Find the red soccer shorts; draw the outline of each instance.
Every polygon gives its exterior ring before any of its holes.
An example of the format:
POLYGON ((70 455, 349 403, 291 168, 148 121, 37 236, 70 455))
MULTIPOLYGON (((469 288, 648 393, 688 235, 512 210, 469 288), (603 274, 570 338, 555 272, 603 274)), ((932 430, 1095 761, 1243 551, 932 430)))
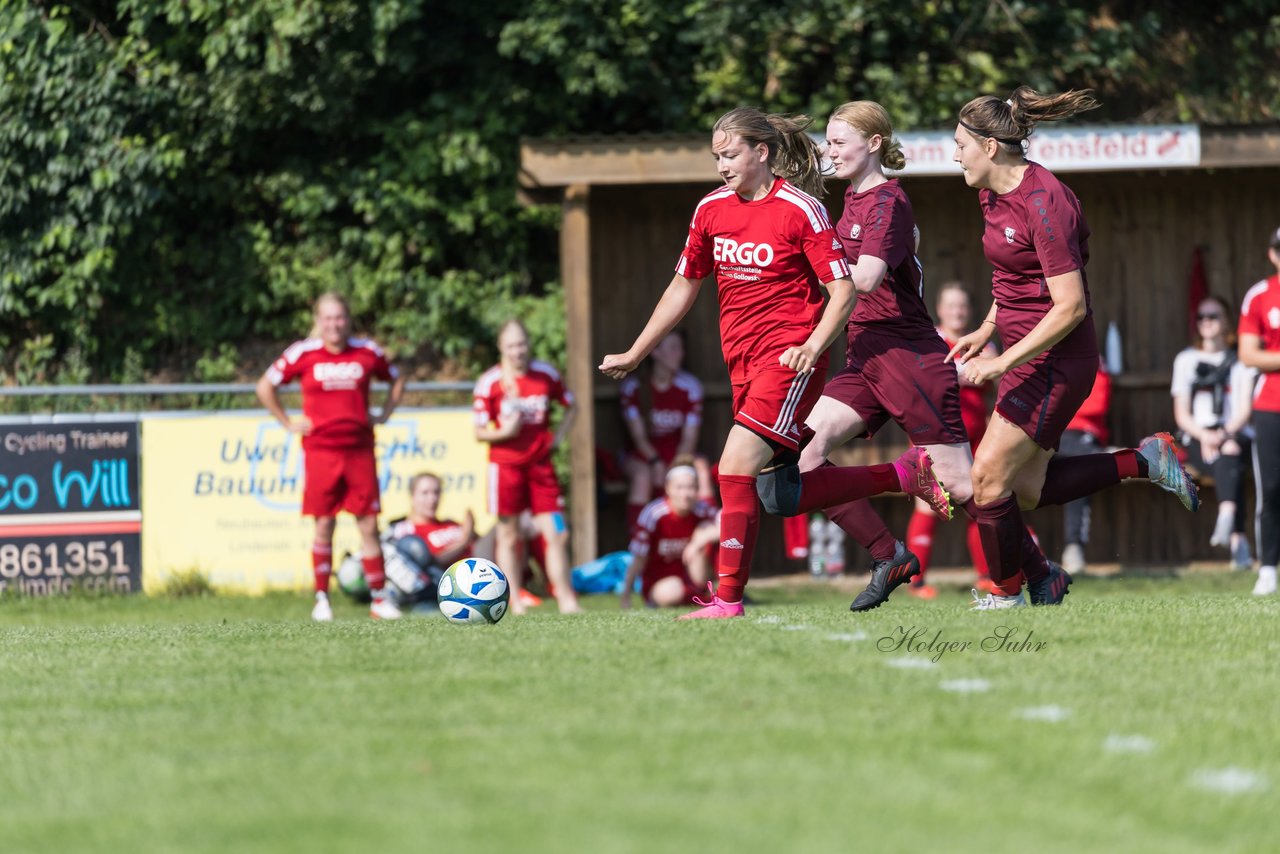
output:
POLYGON ((734 421, 760 436, 773 445, 798 451, 801 435, 800 426, 822 393, 822 382, 826 375, 828 359, 824 352, 810 373, 798 373, 779 364, 756 367, 746 382, 733 384, 734 421))
POLYGON ((380 491, 377 476, 375 455, 372 448, 335 450, 325 449, 310 449, 305 452, 305 481, 302 505, 302 515, 321 517, 336 516, 339 511, 346 511, 358 517, 378 514, 380 510, 380 491))
POLYGON ((515 516, 527 509, 536 514, 562 511, 564 504, 561 492, 551 460, 547 457, 537 462, 517 465, 491 462, 489 466, 488 498, 490 512, 498 516, 515 516))

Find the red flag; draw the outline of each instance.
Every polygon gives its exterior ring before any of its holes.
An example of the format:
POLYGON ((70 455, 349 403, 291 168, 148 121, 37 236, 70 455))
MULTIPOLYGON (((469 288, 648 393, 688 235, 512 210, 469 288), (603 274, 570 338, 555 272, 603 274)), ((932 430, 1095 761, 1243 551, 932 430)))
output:
POLYGON ((1188 291, 1188 325, 1189 335, 1193 337, 1197 334, 1197 313, 1199 305, 1208 295, 1208 286, 1204 268, 1202 249, 1197 246, 1193 250, 1191 270, 1188 291))

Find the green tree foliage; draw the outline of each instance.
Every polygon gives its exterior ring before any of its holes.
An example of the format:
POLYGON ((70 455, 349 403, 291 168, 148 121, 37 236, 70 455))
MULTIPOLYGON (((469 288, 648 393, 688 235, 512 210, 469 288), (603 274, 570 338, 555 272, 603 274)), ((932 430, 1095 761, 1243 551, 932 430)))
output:
POLYGON ((739 102, 822 115, 854 96, 885 102, 901 127, 944 127, 969 97, 1026 83, 1048 90, 1092 85, 1105 103, 1098 120, 1254 122, 1280 118, 1280 12, 1267 0, 1201 4, 925 0, 911 4, 881 0, 531 0, 482 4, 445 0, 89 0, 68 4, 0 0, 0 371, 17 382, 119 377, 176 365, 191 376, 226 370, 238 345, 252 340, 284 341, 306 330, 308 302, 325 289, 349 294, 360 323, 402 354, 449 358, 473 369, 492 357, 491 328, 516 312, 531 322, 541 355, 562 358, 554 208, 521 208, 514 197, 520 136, 703 131, 718 114, 739 102))

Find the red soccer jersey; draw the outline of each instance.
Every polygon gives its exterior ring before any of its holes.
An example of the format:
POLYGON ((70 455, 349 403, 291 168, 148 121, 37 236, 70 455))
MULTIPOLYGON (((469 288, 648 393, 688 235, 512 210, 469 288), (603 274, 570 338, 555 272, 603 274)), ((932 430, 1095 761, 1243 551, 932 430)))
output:
POLYGON ((684 574, 683 552, 696 528, 703 523, 716 519, 717 509, 703 500, 696 501, 691 512, 685 516, 678 515, 664 496, 651 502, 641 511, 635 534, 630 544, 630 550, 634 556, 648 556, 642 579, 642 588, 647 591, 657 580, 673 575, 684 574))
POLYGON ((696 280, 715 273, 718 286, 722 348, 732 383, 745 383, 756 364, 773 365, 787 348, 803 344, 816 326, 824 304, 818 284, 849 277, 848 265, 825 208, 820 202, 779 177, 764 199, 748 201, 726 186, 707 194, 695 209, 685 248, 676 265, 677 274, 696 280))
POLYGON ((641 381, 633 375, 625 379, 620 386, 620 399, 624 416, 628 419, 643 419, 646 434, 664 461, 669 462, 674 457, 686 424, 700 424, 703 404, 703 385, 691 374, 680 370, 666 389, 660 389, 650 381, 648 401, 641 401, 641 381), (647 418, 642 411, 647 403, 647 418))
POLYGON ((294 342, 268 370, 267 377, 273 385, 280 386, 299 379, 301 388, 303 414, 311 421, 311 431, 301 439, 304 450, 310 448, 335 450, 373 448, 374 436, 369 417, 369 388, 374 377, 388 382, 399 375, 375 342, 351 337, 342 353, 330 353, 319 338, 294 342))
POLYGON ((1030 161, 1021 182, 1016 189, 1002 195, 985 188, 979 192, 985 227, 983 238, 984 254, 993 267, 993 295, 999 307, 995 323, 1006 350, 1030 332, 1053 305, 1046 279, 1078 269, 1084 282, 1087 317, 1049 352, 1062 357, 1095 357, 1098 351, 1085 269, 1089 256, 1088 247, 1089 229, 1076 195, 1045 168, 1030 161))
POLYGON ((896 178, 862 193, 855 193, 851 186, 847 193, 837 232, 851 265, 864 254, 882 259, 889 266, 884 279, 876 290, 869 294, 860 293, 848 326, 850 336, 865 327, 911 340, 926 339, 935 334, 934 325, 922 297, 922 267, 915 253, 916 226, 910 201, 896 178))
MULTIPOLYGON (((437 556, 444 551, 454 547, 463 541, 463 527, 453 520, 437 520, 430 522, 416 524, 406 518, 398 521, 389 528, 389 535, 393 540, 410 534, 422 537, 432 555, 437 556)), ((471 553, 469 549, 459 555, 458 559, 469 557, 471 553)))
MULTIPOLYGON (((1274 353, 1280 351, 1280 274, 1257 283, 1247 292, 1242 305, 1238 331, 1238 336, 1249 335, 1260 336, 1263 350, 1274 353)), ((1280 413, 1280 377, 1274 372, 1260 372, 1254 391, 1254 410, 1280 413)))
POLYGON ((536 461, 547 455, 553 438, 548 421, 550 405, 554 402, 566 407, 573 406, 573 396, 564 386, 559 373, 547 363, 534 359, 525 375, 514 379, 514 395, 505 390, 500 366, 494 366, 482 375, 475 386, 473 407, 476 425, 483 426, 498 422, 502 414, 515 405, 523 414, 522 425, 516 437, 503 441, 490 443, 489 458, 492 463, 520 465, 536 461))

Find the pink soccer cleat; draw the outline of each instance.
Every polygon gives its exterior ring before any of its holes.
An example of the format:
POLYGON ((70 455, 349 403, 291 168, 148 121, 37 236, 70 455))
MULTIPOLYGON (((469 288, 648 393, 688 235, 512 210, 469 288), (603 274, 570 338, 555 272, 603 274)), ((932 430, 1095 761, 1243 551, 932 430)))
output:
POLYGON ((913 446, 893 462, 903 489, 908 495, 922 499, 939 515, 948 520, 952 519, 953 513, 949 495, 934 474, 931 458, 923 448, 913 446))
POLYGON ((730 603, 724 601, 715 595, 713 584, 708 583, 709 601, 704 601, 695 597, 693 602, 701 607, 697 610, 677 617, 678 620, 699 619, 718 619, 744 616, 743 602, 730 603))

